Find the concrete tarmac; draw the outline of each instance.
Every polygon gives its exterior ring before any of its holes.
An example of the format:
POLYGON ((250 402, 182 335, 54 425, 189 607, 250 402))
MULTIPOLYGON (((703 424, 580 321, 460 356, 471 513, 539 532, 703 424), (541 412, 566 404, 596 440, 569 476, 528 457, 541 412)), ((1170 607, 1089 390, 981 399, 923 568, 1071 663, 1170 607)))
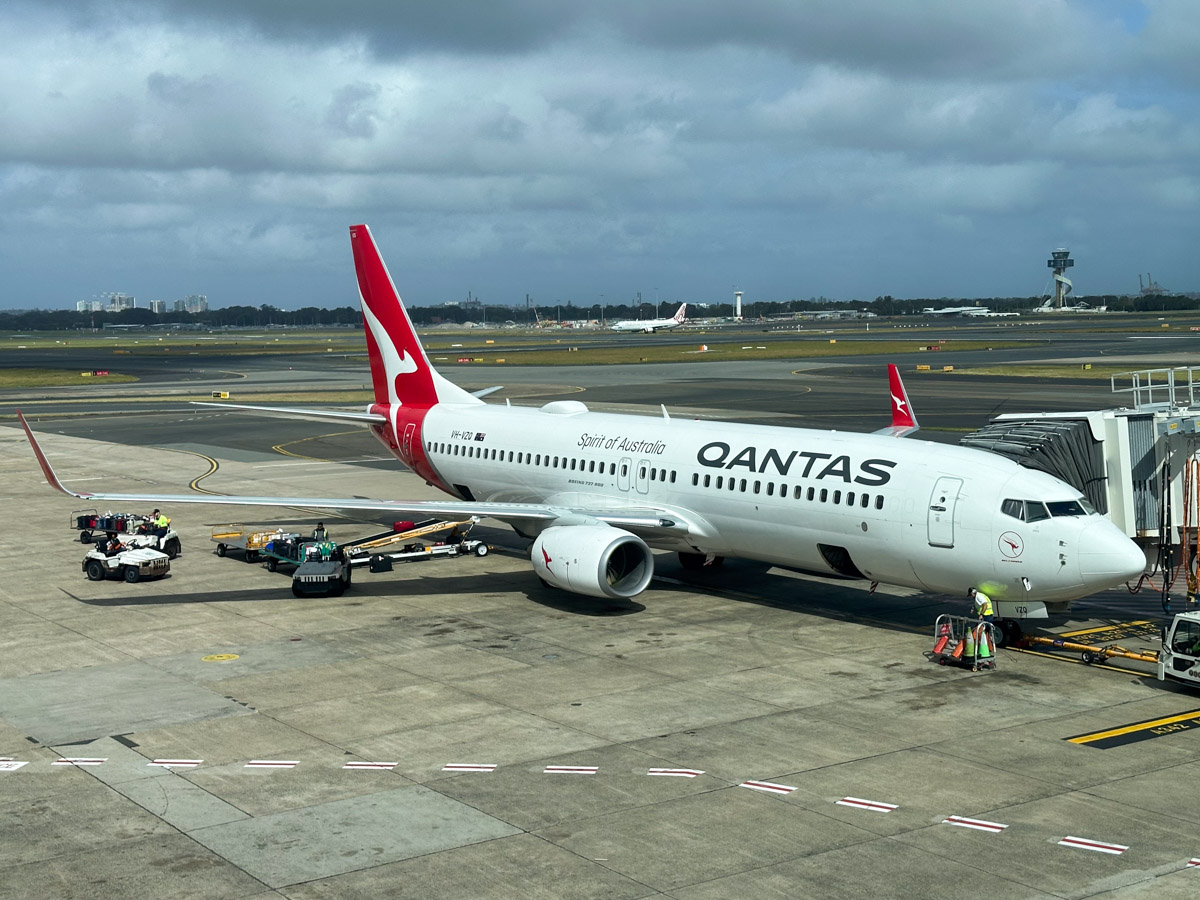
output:
MULTIPOLYGON (((522 541, 503 529, 487 531, 498 552, 370 574, 360 570, 343 597, 294 599, 286 575, 212 552, 211 527, 247 515, 234 506, 168 508, 185 544, 167 579, 136 584, 86 581, 70 513, 81 503, 49 491, 19 429, 0 426, 0 494, 9 524, 0 601, 0 764, 0 898, 397 897, 931 897, 1193 897, 1200 877, 1200 838, 1189 787, 1200 768, 1200 728, 1164 729, 1161 736, 1104 749, 1071 743, 1070 736, 1198 710, 1200 699, 1121 667, 1084 667, 1030 653, 1002 651, 993 673, 939 666, 925 658, 937 614, 964 611, 965 600, 883 587, 872 596, 860 587, 736 561, 703 576, 684 572, 670 555, 658 555, 657 577, 634 604, 610 604, 546 589, 532 576, 522 541), (996 825, 991 831, 946 823, 953 815, 996 825), (104 760, 97 765, 54 764, 64 758, 104 760), (565 765, 595 772, 546 772, 565 765)), ((369 464, 286 457, 271 449, 279 421, 238 419, 246 439, 208 444, 220 467, 201 484, 221 493, 429 497, 417 479, 369 464)), ((82 488, 181 493, 210 463, 123 432, 119 445, 46 424, 44 446, 65 481, 82 488)), ((1091 599, 1051 627, 1058 632, 1100 627, 1153 613, 1153 598, 1117 591, 1091 599)), ((261 524, 309 523, 320 517, 296 510, 254 510, 261 524)), ((369 528, 325 519, 339 540, 369 528)))

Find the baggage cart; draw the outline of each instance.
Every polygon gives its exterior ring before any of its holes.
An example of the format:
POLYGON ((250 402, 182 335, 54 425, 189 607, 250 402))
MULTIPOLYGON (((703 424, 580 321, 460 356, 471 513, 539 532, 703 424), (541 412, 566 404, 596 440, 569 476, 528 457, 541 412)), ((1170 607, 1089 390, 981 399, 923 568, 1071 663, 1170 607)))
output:
POLYGON ((239 524, 213 525, 211 540, 216 543, 216 555, 224 557, 231 551, 241 551, 247 562, 256 562, 260 558, 260 554, 268 542, 288 536, 280 529, 257 531, 251 531, 239 524))
POLYGON ((951 664, 966 667, 974 671, 996 669, 995 658, 997 643, 995 626, 992 622, 968 617, 944 614, 937 617, 933 631, 933 647, 925 656, 941 665, 951 664))

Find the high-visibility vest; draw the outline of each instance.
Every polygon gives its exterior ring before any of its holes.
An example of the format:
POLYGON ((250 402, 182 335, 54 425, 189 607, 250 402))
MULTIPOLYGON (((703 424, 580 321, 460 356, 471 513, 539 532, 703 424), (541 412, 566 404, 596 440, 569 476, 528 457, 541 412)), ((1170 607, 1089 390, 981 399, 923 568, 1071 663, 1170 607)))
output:
POLYGON ((981 591, 976 590, 974 599, 977 618, 994 615, 993 605, 990 597, 981 591))

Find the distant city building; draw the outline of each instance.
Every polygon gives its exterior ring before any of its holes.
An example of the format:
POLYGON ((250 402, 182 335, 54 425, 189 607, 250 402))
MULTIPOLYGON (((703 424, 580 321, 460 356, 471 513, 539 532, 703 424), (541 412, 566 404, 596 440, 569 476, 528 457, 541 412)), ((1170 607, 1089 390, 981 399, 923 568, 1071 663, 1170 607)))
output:
POLYGON ((156 314, 161 314, 166 312, 166 301, 162 300, 149 300, 149 307, 150 311, 156 314))
POLYGON ((208 311, 208 303, 206 295, 188 295, 184 300, 174 300, 173 309, 176 312, 199 313, 208 311))
POLYGON ((133 295, 128 295, 118 292, 109 292, 99 295, 107 301, 104 311, 112 313, 118 313, 124 310, 136 308, 136 299, 133 295))
POLYGON ((104 301, 98 300, 81 300, 76 302, 76 308, 77 312, 102 312, 106 309, 104 301))

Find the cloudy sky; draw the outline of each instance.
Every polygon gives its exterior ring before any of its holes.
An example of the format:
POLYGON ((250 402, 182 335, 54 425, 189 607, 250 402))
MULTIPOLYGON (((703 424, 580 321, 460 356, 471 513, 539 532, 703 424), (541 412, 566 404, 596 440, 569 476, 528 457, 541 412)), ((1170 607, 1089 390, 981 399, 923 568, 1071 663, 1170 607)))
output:
POLYGON ((493 303, 621 302, 634 297, 726 301, 737 285, 749 299, 1028 296, 1046 290, 1049 250, 1067 245, 1076 261, 1076 293, 1135 292, 1139 270, 1175 290, 1200 290, 1200 1, 1178 0, 414 0, 7 0, 0 16, 0 307, 64 307, 107 290, 133 293, 143 300, 206 293, 214 305, 270 303, 287 308, 357 302, 346 226, 369 222, 406 301, 423 305, 475 295, 493 303))

